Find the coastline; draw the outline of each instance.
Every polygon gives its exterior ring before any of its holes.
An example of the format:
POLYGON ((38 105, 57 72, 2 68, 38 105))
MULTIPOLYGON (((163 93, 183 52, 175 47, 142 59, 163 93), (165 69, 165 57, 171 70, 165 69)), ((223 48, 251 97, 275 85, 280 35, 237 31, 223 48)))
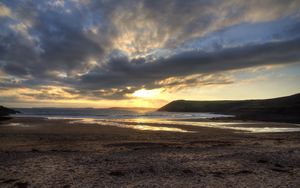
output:
POLYGON ((160 131, 146 131, 127 128, 92 124, 72 123, 68 120, 37 118, 14 118, 0 123, 0 187, 8 187, 22 185, 38 187, 121 187, 138 187, 142 186, 163 187, 192 187, 196 186, 205 187, 256 187, 260 186, 267 187, 297 187, 300 182, 299 178, 300 172, 300 132, 280 133, 247 133, 240 131, 203 127, 191 127, 185 128, 198 131, 191 133, 160 131), (15 123, 14 126, 7 126, 6 123, 15 123), (23 124, 28 126, 17 126, 23 124))

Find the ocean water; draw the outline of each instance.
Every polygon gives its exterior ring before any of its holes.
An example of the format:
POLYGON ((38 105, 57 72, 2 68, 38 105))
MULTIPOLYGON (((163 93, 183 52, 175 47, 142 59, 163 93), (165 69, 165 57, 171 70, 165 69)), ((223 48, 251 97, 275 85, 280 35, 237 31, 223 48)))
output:
POLYGON ((22 112, 15 116, 22 117, 36 117, 59 118, 83 118, 106 119, 134 119, 138 118, 149 119, 202 119, 222 117, 231 117, 227 115, 208 113, 185 113, 163 112, 159 112, 152 109, 115 109, 113 108, 109 109, 79 108, 20 108, 15 110, 22 112))
MULTIPOLYGON (((120 109, 116 108, 108 109, 80 108, 25 108, 19 108, 20 114, 16 114, 17 117, 42 117, 50 119, 70 119, 70 123, 75 125, 79 123, 82 124, 87 124, 112 126, 135 129, 145 131, 169 131, 187 133, 192 133, 194 132, 187 128, 190 126, 205 127, 224 129, 230 129, 238 132, 253 133, 287 132, 291 132, 300 131, 300 127, 296 124, 264 123, 259 122, 264 126, 257 126, 258 122, 234 122, 200 121, 193 121, 196 119, 208 119, 222 117, 231 117, 233 116, 210 113, 191 113, 159 112, 154 110, 140 109, 120 109)), ((9 126, 18 126, 27 127, 31 125, 12 124, 9 126)))

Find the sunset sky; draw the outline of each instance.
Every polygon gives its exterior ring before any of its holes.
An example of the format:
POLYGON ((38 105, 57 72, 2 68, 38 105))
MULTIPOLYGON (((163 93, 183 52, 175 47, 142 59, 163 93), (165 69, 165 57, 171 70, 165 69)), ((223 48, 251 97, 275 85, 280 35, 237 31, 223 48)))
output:
POLYGON ((14 107, 159 107, 173 100, 181 99, 192 100, 208 100, 269 98, 300 93, 300 0, 163 0, 48 0, 0 0, 0 105, 14 107))

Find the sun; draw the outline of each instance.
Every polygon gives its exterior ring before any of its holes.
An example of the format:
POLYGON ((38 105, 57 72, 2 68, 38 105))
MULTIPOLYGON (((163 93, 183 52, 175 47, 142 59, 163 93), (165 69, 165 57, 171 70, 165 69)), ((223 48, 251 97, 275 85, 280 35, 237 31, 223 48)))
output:
POLYGON ((133 96, 141 98, 152 98, 157 97, 160 93, 160 89, 153 89, 151 90, 141 89, 136 91, 131 95, 133 96))

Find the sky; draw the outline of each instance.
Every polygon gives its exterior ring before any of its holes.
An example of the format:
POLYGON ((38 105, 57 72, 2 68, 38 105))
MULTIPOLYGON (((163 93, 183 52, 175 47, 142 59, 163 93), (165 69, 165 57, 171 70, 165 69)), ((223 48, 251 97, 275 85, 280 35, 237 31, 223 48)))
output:
POLYGON ((37 0, 0 0, 0 105, 11 107, 148 107, 157 108, 173 100, 183 99, 188 100, 233 100, 270 98, 294 94, 300 92, 300 0, 183 0, 51 0, 47 1, 37 0))

